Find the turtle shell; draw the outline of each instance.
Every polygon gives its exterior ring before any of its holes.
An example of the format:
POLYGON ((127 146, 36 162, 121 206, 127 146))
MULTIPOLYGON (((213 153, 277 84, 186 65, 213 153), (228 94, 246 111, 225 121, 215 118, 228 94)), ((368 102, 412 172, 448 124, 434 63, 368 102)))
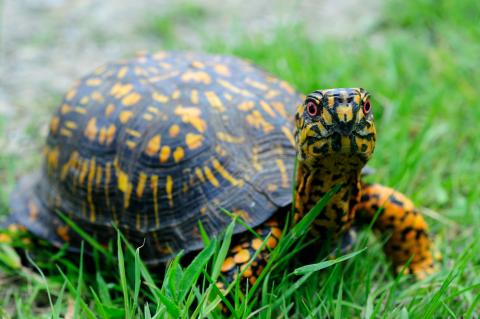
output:
MULTIPOLYGON (((237 58, 225 56, 174 52, 161 52, 156 54, 143 54, 134 59, 106 64, 80 80, 66 93, 60 106, 50 122, 49 133, 44 150, 44 164, 39 174, 22 178, 12 196, 12 218, 37 235, 59 245, 68 241, 73 249, 79 245, 79 236, 58 216, 61 211, 86 232, 105 244, 115 236, 115 223, 134 245, 145 243, 141 255, 149 263, 165 261, 180 250, 187 252, 200 249, 203 245, 198 226, 202 224, 208 235, 215 236, 232 221, 223 209, 241 217, 252 227, 260 224, 291 202, 291 183, 295 153, 293 133, 293 114, 302 97, 288 84, 237 58)), ((235 233, 245 230, 238 224, 235 233)))

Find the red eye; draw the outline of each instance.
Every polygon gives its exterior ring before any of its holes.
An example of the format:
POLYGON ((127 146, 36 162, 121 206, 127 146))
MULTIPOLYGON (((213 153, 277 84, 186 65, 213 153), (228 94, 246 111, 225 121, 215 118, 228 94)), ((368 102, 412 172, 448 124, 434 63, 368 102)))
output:
POLYGON ((318 109, 317 105, 313 102, 309 102, 307 105, 307 111, 309 115, 313 117, 314 116, 318 115, 318 109))
POLYGON ((363 106, 363 110, 365 114, 369 113, 371 110, 371 105, 369 100, 368 100, 366 101, 365 101, 363 106))

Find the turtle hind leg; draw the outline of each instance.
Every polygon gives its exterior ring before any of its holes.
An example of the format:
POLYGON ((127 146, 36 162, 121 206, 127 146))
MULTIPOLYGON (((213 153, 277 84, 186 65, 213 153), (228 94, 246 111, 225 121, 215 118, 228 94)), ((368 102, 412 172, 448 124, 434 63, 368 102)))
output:
POLYGON ((384 248, 387 255, 392 261, 397 272, 403 269, 406 263, 411 259, 411 261, 406 271, 413 274, 419 279, 425 278, 428 275, 435 272, 435 265, 432 250, 432 243, 429 237, 427 224, 423 217, 418 210, 407 197, 391 188, 376 184, 368 184, 362 186, 360 201, 355 207, 358 219, 364 223, 369 224, 380 210, 378 217, 372 227, 382 233, 387 233, 391 234, 384 248))

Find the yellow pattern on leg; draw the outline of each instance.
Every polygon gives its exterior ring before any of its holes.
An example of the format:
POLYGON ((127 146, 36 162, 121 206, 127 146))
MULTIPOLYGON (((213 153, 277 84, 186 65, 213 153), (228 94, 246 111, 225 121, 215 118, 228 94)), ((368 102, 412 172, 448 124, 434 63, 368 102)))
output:
MULTIPOLYGON (((248 232, 238 238, 233 240, 227 256, 222 266, 221 271, 227 285, 237 278, 238 274, 242 273, 243 278, 241 284, 242 290, 245 291, 247 280, 251 287, 263 270, 270 255, 269 249, 275 249, 282 234, 278 221, 274 217, 255 229, 259 237, 253 234, 248 232), (271 234, 264 246, 261 252, 259 252, 255 259, 251 261, 256 252, 262 246, 263 242, 269 234, 271 234)), ((222 283, 218 286, 224 287, 222 283)))
POLYGON ((375 223, 374 228, 382 233, 387 232, 391 232, 391 236, 385 246, 385 251, 387 255, 392 261, 397 272, 401 270, 411 257, 412 259, 406 271, 415 275, 418 279, 422 279, 435 271, 434 259, 432 255, 432 243, 428 234, 428 226, 423 217, 410 200, 402 194, 391 188, 376 184, 362 186, 360 201, 356 208, 359 219, 369 223, 374 217, 378 210, 381 210, 375 223))

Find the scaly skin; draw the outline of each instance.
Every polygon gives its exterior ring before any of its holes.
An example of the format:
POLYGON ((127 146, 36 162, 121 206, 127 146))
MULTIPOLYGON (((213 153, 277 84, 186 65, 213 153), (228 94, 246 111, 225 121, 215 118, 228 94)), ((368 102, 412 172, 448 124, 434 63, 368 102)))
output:
MULTIPOLYGON (((375 146, 376 134, 368 93, 362 89, 334 89, 314 92, 307 97, 305 103, 298 107, 296 117, 296 138, 298 163, 296 189, 295 222, 301 218, 331 189, 336 185, 342 185, 311 227, 310 233, 320 244, 328 239, 338 239, 349 230, 354 222, 370 223, 378 209, 382 209, 374 225, 375 229, 382 233, 391 232, 391 236, 385 247, 385 251, 398 272, 413 255, 413 259, 406 271, 420 279, 434 271, 434 264, 431 252, 431 245, 426 222, 408 198, 390 188, 379 185, 366 185, 361 183, 361 170, 372 155, 375 146)), ((239 269, 243 269, 260 245, 261 241, 252 234, 247 234, 232 243, 232 247, 222 269, 223 274, 227 283, 232 282, 237 276, 239 269)), ((253 268, 244 272, 243 276, 253 285, 269 257, 268 251, 264 248, 252 263, 253 268)), ((284 222, 278 218, 256 228, 257 232, 264 238, 271 231, 275 241, 268 245, 274 249, 281 234, 278 227, 284 222)))
POLYGON ((428 235, 428 226, 423 217, 418 210, 409 199, 402 194, 388 187, 376 184, 370 185, 367 184, 362 186, 361 195, 361 201, 356 207, 358 216, 360 220, 369 224, 380 209, 380 212, 373 226, 377 230, 381 233, 387 233, 391 235, 384 248, 386 253, 396 267, 397 272, 401 271, 404 265, 411 257, 413 259, 405 271, 415 275, 418 279, 422 279, 435 271, 434 259, 431 252, 432 244, 428 235))

